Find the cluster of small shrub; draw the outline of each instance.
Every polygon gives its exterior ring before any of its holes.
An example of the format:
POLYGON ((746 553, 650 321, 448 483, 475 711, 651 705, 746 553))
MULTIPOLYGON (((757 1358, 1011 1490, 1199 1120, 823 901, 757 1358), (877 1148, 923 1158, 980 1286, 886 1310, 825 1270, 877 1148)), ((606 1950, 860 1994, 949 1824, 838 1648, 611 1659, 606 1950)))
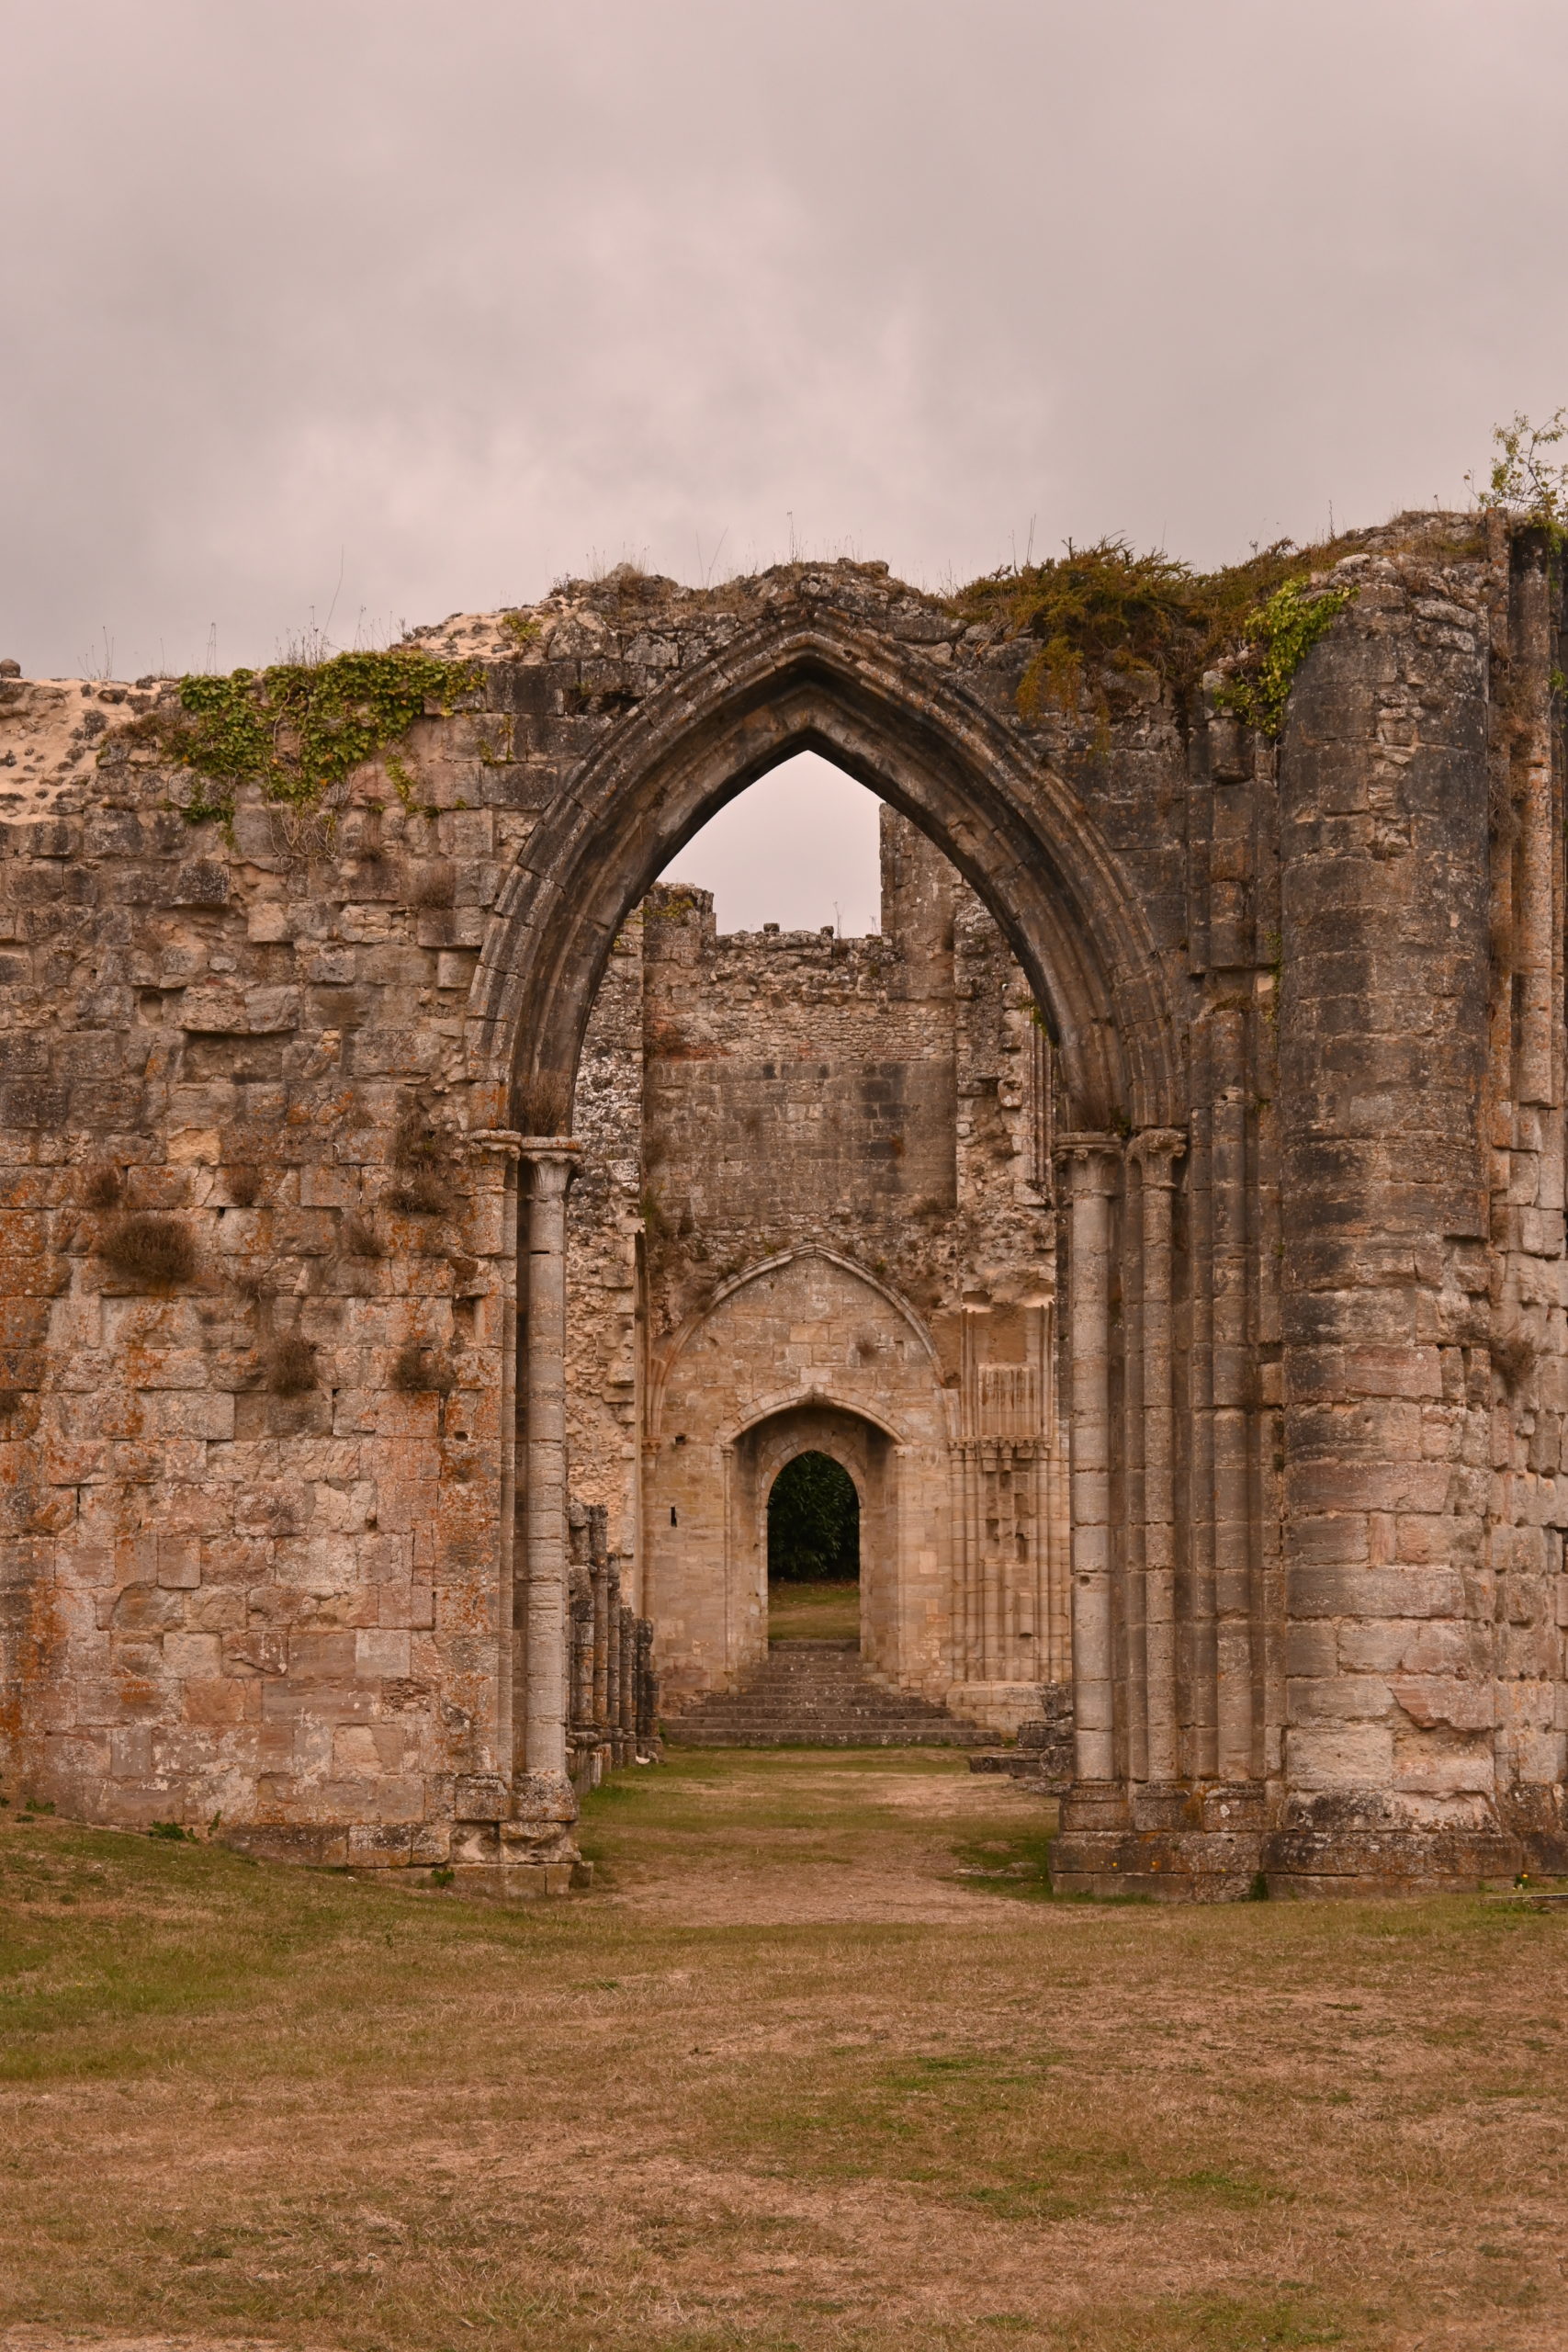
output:
POLYGON ((572 1105, 572 1086, 569 1074, 558 1071, 537 1072, 524 1080, 519 1088, 517 1114, 523 1133, 538 1137, 563 1136, 569 1133, 572 1105))
POLYGON ((118 1217, 99 1237, 98 1254, 113 1274, 129 1283, 153 1289, 170 1288, 191 1281, 198 1262, 195 1242, 186 1225, 174 1217, 146 1213, 133 1213, 118 1217))
POLYGON ((296 1396, 309 1392, 317 1385, 316 1347, 296 1331, 284 1335, 273 1341, 265 1355, 265 1384, 270 1393, 281 1396, 296 1396))
POLYGON ((973 622, 998 625, 1008 636, 1032 638, 1038 646, 1020 682, 1017 700, 1027 716, 1048 705, 1074 709, 1089 664, 1100 679, 1153 671, 1185 696, 1221 654, 1242 656, 1230 693, 1239 717, 1277 733, 1292 671, 1348 598, 1345 591, 1311 591, 1310 575, 1323 572, 1364 544, 1365 533, 1344 535, 1304 550, 1283 539, 1242 563, 1205 574, 1162 552, 1137 554, 1123 537, 1108 537, 1038 564, 1005 568, 971 583, 952 599, 954 611, 973 622))

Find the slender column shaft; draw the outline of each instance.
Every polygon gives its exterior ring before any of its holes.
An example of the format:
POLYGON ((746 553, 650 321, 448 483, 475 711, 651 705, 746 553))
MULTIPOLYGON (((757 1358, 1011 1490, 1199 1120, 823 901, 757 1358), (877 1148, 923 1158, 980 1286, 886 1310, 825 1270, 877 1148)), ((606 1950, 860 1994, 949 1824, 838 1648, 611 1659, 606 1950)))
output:
POLYGON ((1249 1272, 1244 1014, 1227 1008, 1215 1013, 1213 1024, 1216 1084, 1213 1115, 1212 1195, 1213 1246, 1213 1452, 1217 1767, 1223 1781, 1242 1781, 1253 1775, 1256 1702, 1252 1654, 1252 1529, 1249 1432, 1252 1399, 1248 1317, 1249 1272))
POLYGON ((1132 1784, 1149 1780, 1145 1463, 1141 1183, 1125 1186, 1121 1259, 1122 1392, 1119 1421, 1122 1516, 1120 1554, 1113 1577, 1114 1673, 1118 1698, 1116 1756, 1122 1775, 1132 1784))
POLYGON ((525 1617, 525 1712, 521 1763, 525 1773, 566 1775, 567 1483, 565 1361, 566 1324, 565 1197, 575 1146, 529 1142, 525 1148, 529 1179, 527 1211, 525 1545, 526 1577, 525 1617))
POLYGON ((1145 1607, 1148 1779, 1155 1783, 1173 1781, 1179 1771, 1175 1601, 1174 1401, 1172 1340, 1172 1201, 1176 1159, 1186 1150, 1185 1137, 1174 1130, 1149 1130, 1136 1137, 1132 1148, 1142 1169, 1142 1345, 1143 1354, 1145 1607))
POLYGON ((522 1567, 518 1555, 516 1502, 518 1418, 516 1390, 518 1325, 517 1265, 518 1208, 515 1170, 521 1138, 512 1129, 471 1129, 468 1139, 483 1187, 493 1195, 499 1192, 500 1238, 505 1255, 506 1279, 494 1308, 500 1323, 489 1327, 499 1341, 502 1360, 498 1422, 500 1487, 500 1537, 496 1601, 497 1666, 494 1758, 501 1772, 510 1773, 516 1753, 517 1656, 516 1596, 522 1567))
POLYGON ((1120 1148, 1112 1136, 1068 1136, 1059 1141, 1070 1182, 1071 1542, 1072 1643, 1077 1778, 1082 1781, 1110 1781, 1114 1776, 1113 1642, 1111 1532, 1110 1289, 1112 1193, 1120 1148))

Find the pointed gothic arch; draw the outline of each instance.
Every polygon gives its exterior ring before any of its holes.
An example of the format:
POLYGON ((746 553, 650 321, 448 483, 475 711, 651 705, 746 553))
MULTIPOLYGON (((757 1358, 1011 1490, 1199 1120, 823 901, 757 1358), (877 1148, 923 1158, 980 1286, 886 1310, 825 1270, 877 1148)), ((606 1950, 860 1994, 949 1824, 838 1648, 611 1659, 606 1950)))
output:
MULTIPOLYGON (((658 1435, 667 1385, 681 1359, 718 1311, 750 1286, 782 1273, 792 1265, 818 1261, 879 1296, 907 1329, 940 1383, 941 1369, 928 1328, 899 1292, 859 1262, 818 1242, 807 1242, 756 1262, 720 1283, 700 1310, 690 1317, 664 1348, 653 1379, 649 1406, 649 1434, 658 1435)), ((787 1387, 767 1401, 751 1406, 728 1433, 728 1442, 739 1438, 751 1424, 797 1402, 809 1401, 836 1406, 864 1416, 897 1443, 903 1434, 859 1399, 850 1402, 818 1381, 807 1391, 787 1387)))
POLYGON ((468 1068, 497 1123, 528 1125, 533 1080, 573 1079, 588 1018, 617 932, 659 874, 719 808, 800 751, 816 751, 907 816, 938 845, 987 904, 1024 970, 1059 1048, 1074 1126, 1093 1131, 1168 1125, 1177 1116, 1179 1095, 1174 1032, 1161 963, 1150 927, 1083 802, 977 695, 913 648, 865 634, 840 616, 788 604, 743 630, 723 650, 650 696, 611 732, 531 835, 500 893, 469 995, 468 1068))

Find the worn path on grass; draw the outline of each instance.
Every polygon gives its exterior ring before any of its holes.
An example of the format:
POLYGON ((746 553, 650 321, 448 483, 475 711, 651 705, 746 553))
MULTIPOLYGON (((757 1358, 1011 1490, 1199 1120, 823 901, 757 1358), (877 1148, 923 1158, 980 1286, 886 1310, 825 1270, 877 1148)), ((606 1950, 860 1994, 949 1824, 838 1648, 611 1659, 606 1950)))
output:
POLYGON ((1051 1901, 1042 1872, 1043 1815, 1028 1797, 945 1752, 674 1751, 666 1769, 618 1775, 588 1803, 583 1827, 602 1876, 589 1899, 510 1907, 246 1863, 219 1849, 82 1828, 0 1808, 0 2344, 5 2352, 116 2351, 466 2352, 981 2352, 1006 2337, 1032 2352, 1259 2352, 1325 2344, 1361 2352, 1568 2352, 1568 1920, 1455 1899, 1401 1905, 1100 1905, 1051 1901))
MULTIPOLYGON (((675 1749, 655 1785, 623 1776, 604 1791, 587 1838, 591 1851, 614 1853, 599 1892, 619 1910, 694 1925, 950 1925, 973 1930, 987 1918, 975 1895, 990 1890, 1043 1896, 1046 1838, 1055 1826, 1056 1806, 1005 1776, 970 1773, 963 1759, 945 1752, 765 1750, 733 1753, 675 1749)), ((1020 1913, 1010 1905, 996 1924, 1018 1925, 1020 1913)))

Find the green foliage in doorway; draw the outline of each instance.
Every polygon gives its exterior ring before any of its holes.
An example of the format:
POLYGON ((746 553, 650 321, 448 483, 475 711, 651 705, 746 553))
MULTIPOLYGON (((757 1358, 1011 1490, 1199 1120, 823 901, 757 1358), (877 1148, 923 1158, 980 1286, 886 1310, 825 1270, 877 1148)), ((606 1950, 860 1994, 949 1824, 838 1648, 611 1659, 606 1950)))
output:
POLYGON ((839 1464, 821 1453, 808 1452, 796 1456, 780 1474, 772 1489, 768 1506, 768 1562, 770 1578, 784 1581, 854 1580, 859 1575, 859 1498, 852 1480, 839 1464))

